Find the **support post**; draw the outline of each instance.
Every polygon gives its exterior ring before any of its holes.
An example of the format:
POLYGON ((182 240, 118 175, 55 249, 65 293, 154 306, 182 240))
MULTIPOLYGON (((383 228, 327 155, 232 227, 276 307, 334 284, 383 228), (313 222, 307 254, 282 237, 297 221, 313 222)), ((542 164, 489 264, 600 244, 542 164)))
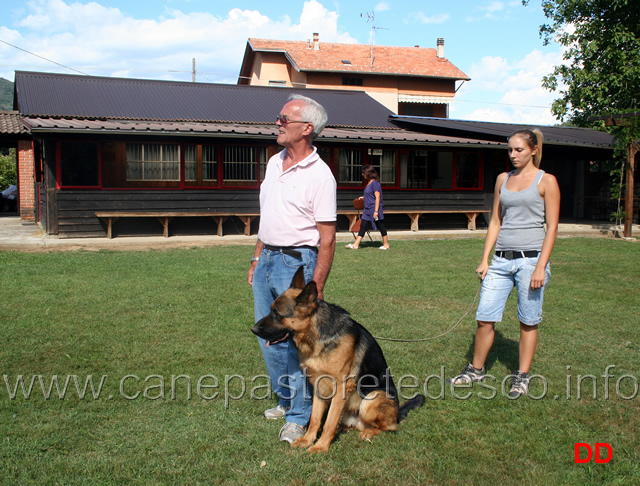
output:
POLYGON ((631 142, 628 151, 628 157, 626 167, 626 180, 625 203, 625 212, 624 237, 632 237, 633 212, 634 186, 635 157, 638 151, 640 142, 631 142))

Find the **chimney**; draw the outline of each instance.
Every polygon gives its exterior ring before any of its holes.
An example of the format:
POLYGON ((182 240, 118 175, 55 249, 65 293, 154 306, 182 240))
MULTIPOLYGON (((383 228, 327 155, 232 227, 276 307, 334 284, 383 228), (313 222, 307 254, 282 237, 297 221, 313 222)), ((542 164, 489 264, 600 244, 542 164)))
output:
POLYGON ((438 38, 437 41, 437 57, 440 58, 444 58, 444 38, 438 38))
POLYGON ((319 33, 313 33, 313 46, 314 50, 319 50, 319 33))

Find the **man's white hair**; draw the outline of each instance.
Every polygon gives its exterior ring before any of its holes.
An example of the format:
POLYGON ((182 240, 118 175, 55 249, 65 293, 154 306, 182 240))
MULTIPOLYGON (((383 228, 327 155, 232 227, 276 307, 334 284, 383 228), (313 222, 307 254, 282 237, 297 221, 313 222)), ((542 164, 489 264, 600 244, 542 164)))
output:
POLYGON ((328 116, 324 107, 314 100, 299 94, 294 94, 289 97, 289 101, 299 100, 305 102, 305 105, 301 108, 300 113, 303 119, 313 125, 312 139, 315 139, 322 131, 325 127, 328 119, 328 116))

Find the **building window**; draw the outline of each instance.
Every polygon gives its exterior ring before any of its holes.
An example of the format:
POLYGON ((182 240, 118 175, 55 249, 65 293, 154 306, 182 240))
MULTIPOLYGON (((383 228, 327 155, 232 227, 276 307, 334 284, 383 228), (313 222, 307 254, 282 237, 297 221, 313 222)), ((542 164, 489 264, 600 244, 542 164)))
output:
POLYGON ((475 152, 459 153, 430 150, 411 150, 406 165, 406 178, 403 174, 402 187, 413 189, 481 189, 482 166, 480 153, 475 152))
POLYGON ((266 162, 266 147, 234 146, 226 146, 224 149, 223 180, 225 184, 237 185, 247 183, 256 183, 258 179, 258 169, 262 172, 262 167, 266 162))
POLYGON ((185 181, 189 182, 193 182, 197 181, 197 146, 191 145, 186 145, 185 148, 185 181))
POLYGON ((369 162, 379 174, 381 184, 395 185, 396 181, 396 150, 369 149, 369 162))
POLYGON ((100 185, 99 168, 99 147, 97 142, 60 142, 60 182, 62 186, 75 186, 92 187, 100 185))
POLYGON ((178 144, 153 144, 127 143, 126 148, 126 173, 128 181, 180 181, 180 148, 178 144))
POLYGON ((432 189, 453 189, 453 152, 438 152, 434 151, 430 152, 427 167, 427 179, 428 187, 432 189))
POLYGON ((380 183, 388 185, 396 185, 397 151, 393 150, 373 149, 364 150, 360 149, 340 149, 339 154, 339 179, 337 183, 351 185, 356 184, 361 185, 363 180, 362 175, 362 169, 364 165, 371 164, 379 175, 380 183))
POLYGON ((217 147, 206 145, 201 146, 193 145, 185 145, 185 182, 190 185, 214 185, 217 181, 217 147))
POLYGON ((347 149, 340 149, 339 154, 339 183, 347 184, 360 183, 362 182, 363 152, 362 150, 347 149))
POLYGON ((481 166, 480 153, 458 153, 456 156, 456 188, 470 188, 477 189, 481 188, 480 184, 481 166))
POLYGON ((410 151, 407 174, 407 188, 434 189, 453 189, 453 152, 444 152, 421 150, 410 151))
POLYGON ((363 86, 363 78, 357 77, 343 77, 342 80, 342 85, 347 86, 363 86))
POLYGON ((415 189, 427 187, 427 163, 428 151, 424 150, 412 150, 410 152, 407 167, 406 188, 415 189))
POLYGON ((332 161, 332 155, 331 157, 332 150, 330 147, 324 146, 317 146, 317 153, 320 158, 324 161, 327 166, 331 167, 332 161))

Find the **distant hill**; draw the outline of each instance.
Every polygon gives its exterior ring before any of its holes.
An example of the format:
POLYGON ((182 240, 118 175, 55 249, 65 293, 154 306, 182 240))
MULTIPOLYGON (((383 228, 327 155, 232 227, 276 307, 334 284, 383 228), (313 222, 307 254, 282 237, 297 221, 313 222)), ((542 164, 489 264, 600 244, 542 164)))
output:
POLYGON ((3 78, 0 78, 0 110, 13 110, 13 103, 14 83, 3 78))

